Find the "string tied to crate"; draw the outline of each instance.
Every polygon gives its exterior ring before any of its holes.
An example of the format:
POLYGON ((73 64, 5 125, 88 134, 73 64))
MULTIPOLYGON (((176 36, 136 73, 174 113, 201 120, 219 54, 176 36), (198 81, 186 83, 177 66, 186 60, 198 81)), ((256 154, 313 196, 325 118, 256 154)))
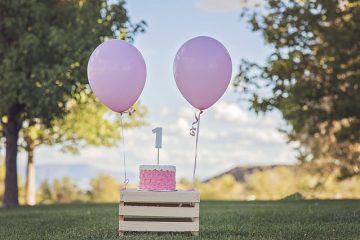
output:
POLYGON ((128 182, 129 184, 129 179, 127 178, 126 161, 126 157, 125 142, 124 127, 123 120, 123 116, 124 114, 128 114, 129 117, 133 115, 134 114, 136 110, 132 107, 128 110, 120 113, 121 126, 121 130, 122 146, 123 159, 124 175, 124 189, 128 188, 127 187, 128 182))
POLYGON ((192 126, 189 133, 190 133, 191 136, 195 136, 196 137, 195 144, 195 154, 194 159, 193 176, 193 188, 195 188, 195 182, 196 170, 197 160, 198 142, 200 129, 200 125, 201 115, 203 112, 202 110, 199 110, 199 112, 194 114, 195 116, 195 120, 192 124, 192 126))

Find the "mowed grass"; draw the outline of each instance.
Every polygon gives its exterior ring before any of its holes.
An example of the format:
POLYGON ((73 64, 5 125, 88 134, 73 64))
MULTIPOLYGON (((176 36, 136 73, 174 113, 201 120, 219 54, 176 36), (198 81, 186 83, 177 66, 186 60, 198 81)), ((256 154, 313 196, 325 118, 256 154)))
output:
MULTIPOLYGON (((302 201, 260 201, 248 202, 226 201, 201 201, 200 220, 200 237, 193 237, 186 233, 178 234, 165 233, 161 234, 153 233, 126 233, 126 239, 317 239, 360 239, 360 201, 345 200, 327 201, 316 200, 302 201)), ((117 236, 118 218, 118 204, 71 204, 69 205, 56 205, 29 207, 23 207, 16 209, 0 209, 0 239, 121 239, 117 236)))

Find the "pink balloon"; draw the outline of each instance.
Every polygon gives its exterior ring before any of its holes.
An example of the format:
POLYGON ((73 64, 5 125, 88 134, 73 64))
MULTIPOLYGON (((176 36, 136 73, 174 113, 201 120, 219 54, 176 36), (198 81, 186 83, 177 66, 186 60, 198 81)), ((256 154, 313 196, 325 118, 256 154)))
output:
POLYGON ((230 56, 225 47, 218 41, 212 38, 205 36, 200 36, 191 39, 182 45, 176 55, 173 68, 175 80, 178 88, 187 101, 193 106, 198 109, 201 110, 207 109, 220 99, 226 90, 231 79, 232 69, 232 64, 230 56))
POLYGON ((146 78, 146 66, 143 57, 136 47, 122 40, 113 40, 115 39, 106 41, 98 46, 91 55, 88 64, 87 70, 89 83, 92 89, 101 102, 114 111, 121 113, 129 109, 136 101, 139 97, 144 87, 146 78))

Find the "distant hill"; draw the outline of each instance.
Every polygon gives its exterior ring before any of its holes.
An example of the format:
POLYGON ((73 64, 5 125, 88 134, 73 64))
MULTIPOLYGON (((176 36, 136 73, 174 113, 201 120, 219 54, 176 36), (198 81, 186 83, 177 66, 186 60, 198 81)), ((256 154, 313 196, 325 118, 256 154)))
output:
POLYGON ((215 176, 208 179, 203 182, 207 182, 213 179, 216 179, 228 174, 233 175, 237 182, 246 182, 248 176, 250 176, 253 172, 258 171, 262 171, 275 168, 276 167, 285 167, 294 169, 298 167, 295 165, 270 165, 266 166, 255 166, 243 167, 239 166, 234 168, 215 176))

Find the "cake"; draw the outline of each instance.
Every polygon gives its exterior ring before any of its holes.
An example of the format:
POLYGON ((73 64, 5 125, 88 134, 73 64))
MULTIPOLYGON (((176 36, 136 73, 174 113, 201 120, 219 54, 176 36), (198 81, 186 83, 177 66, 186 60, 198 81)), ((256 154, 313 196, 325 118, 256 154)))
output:
POLYGON ((140 178, 139 189, 142 190, 146 190, 169 191, 174 191, 176 188, 176 182, 175 178, 176 174, 176 167, 171 165, 140 165, 140 178))

